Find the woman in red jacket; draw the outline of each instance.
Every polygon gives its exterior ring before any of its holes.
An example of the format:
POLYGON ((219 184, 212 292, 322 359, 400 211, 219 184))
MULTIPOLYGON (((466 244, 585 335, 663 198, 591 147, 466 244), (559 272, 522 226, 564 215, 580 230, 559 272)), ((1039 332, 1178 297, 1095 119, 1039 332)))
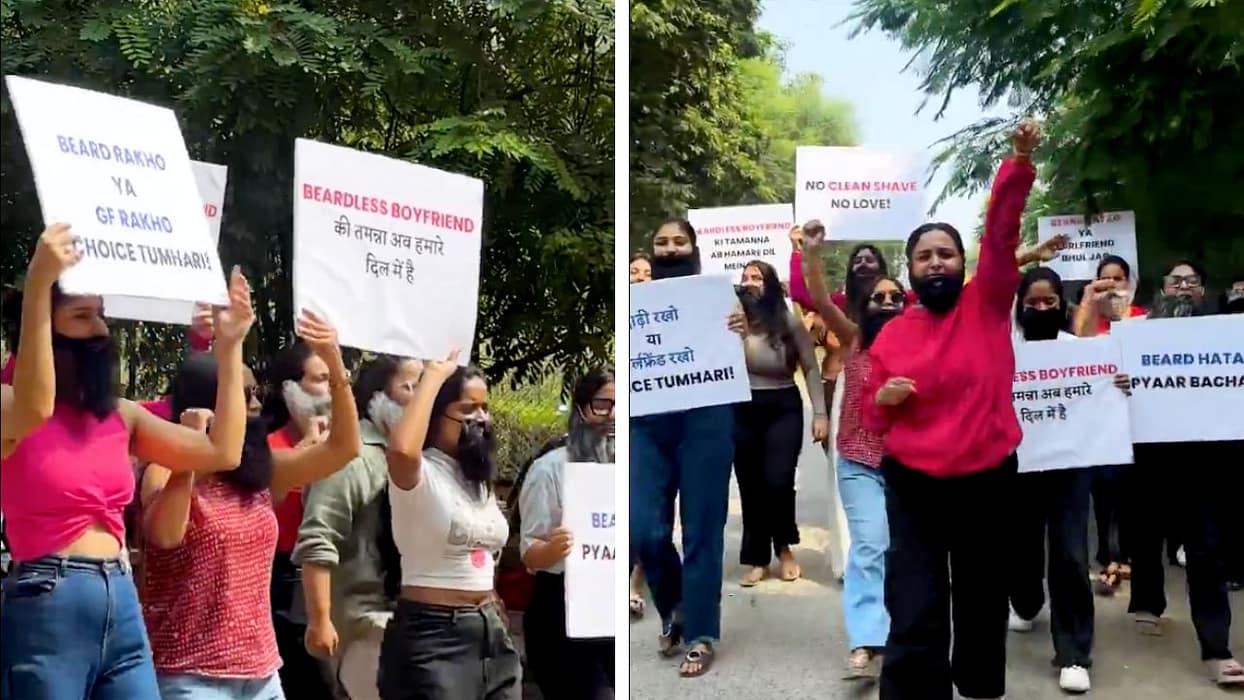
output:
POLYGON ((1014 132, 1014 156, 1004 162, 993 184, 976 273, 970 284, 964 285, 964 246, 955 227, 941 223, 926 224, 913 231, 906 245, 910 281, 920 303, 886 325, 870 349, 872 371, 865 390, 864 425, 885 435, 881 468, 885 483, 890 542, 886 563, 885 600, 892 622, 881 677, 881 700, 950 700, 955 685, 963 698, 1001 698, 1005 692, 1008 592, 995 581, 996 552, 1006 550, 1009 490, 1017 470, 1015 451, 1022 437, 1011 399, 1014 361, 1010 312, 1019 282, 1016 260, 1021 215, 1036 174, 1029 157, 1038 140, 1036 126, 1026 122, 1014 132), (951 655, 952 603, 954 651, 951 655))

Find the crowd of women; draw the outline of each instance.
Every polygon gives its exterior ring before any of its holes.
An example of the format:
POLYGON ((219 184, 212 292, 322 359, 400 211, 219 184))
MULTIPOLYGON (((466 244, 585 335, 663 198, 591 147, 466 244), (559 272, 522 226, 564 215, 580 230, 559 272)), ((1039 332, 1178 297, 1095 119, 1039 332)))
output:
MULTIPOLYGON (((331 322, 306 310, 296 322, 296 340, 270 361, 263 385, 243 360, 243 343, 254 321, 249 284, 237 268, 230 274, 228 306, 196 312, 191 352, 171 379, 169 396, 141 405, 118 396, 117 352, 101 297, 63 294, 56 280, 80 259, 70 227, 57 223, 40 236, 24 282, 20 322, 1 394, 0 505, 13 564, 2 585, 0 675, 4 698, 273 700, 440 698, 470 700, 522 698, 523 667, 496 584, 496 561, 510 530, 493 485, 497 472, 488 385, 478 368, 460 365, 456 354, 434 361, 376 356, 351 377, 331 322)), ((567 461, 613 462, 613 374, 596 369, 577 382, 564 448, 544 455, 519 494, 522 560, 535 575, 535 600, 526 613, 528 667, 546 700, 613 697, 612 640, 568 640, 565 633, 562 568, 574 535, 561 527, 562 467, 567 461)))
MULTIPOLYGON (((658 652, 670 656, 689 644, 679 672, 691 677, 709 670, 720 633, 723 539, 731 464, 738 484, 743 511, 742 586, 752 586, 768 575, 775 555, 783 581, 800 576, 790 548, 799 541, 794 510, 794 474, 800 448, 810 440, 826 441, 836 390, 841 394, 836 439, 836 479, 850 538, 842 598, 848 643, 847 678, 879 681, 882 700, 1004 697, 1007 633, 1030 631, 1049 590, 1050 626, 1059 688, 1074 693, 1089 691, 1094 633, 1094 596, 1088 553, 1090 502, 1098 523, 1099 594, 1113 594, 1121 578, 1131 577, 1131 611, 1140 634, 1162 634, 1166 602, 1161 548, 1168 539, 1184 552, 1193 625, 1210 678, 1221 687, 1244 685, 1244 671, 1229 650, 1229 593, 1244 578, 1244 534, 1239 517, 1228 518, 1229 494, 1244 493, 1244 472, 1230 463, 1242 446, 1213 442, 1135 446, 1136 464, 1018 474, 1016 451, 1022 436, 1011 398, 1017 344, 1099 335, 1121 321, 1244 312, 1244 278, 1232 280, 1219 300, 1206 293, 1207 277, 1196 263, 1182 261, 1168 268, 1151 309, 1135 306, 1136 281, 1126 260, 1107 256, 1079 300, 1070 299, 1058 274, 1046 266, 1022 267, 1050 260, 1069 243, 1063 236, 1021 251, 1019 222, 1036 175, 1030 157, 1039 139, 1035 125, 1025 122, 1013 135, 1014 152, 1003 162, 993 184, 975 276, 966 282, 964 240, 949 223, 925 223, 908 236, 906 248, 908 291, 877 247, 863 243, 851 250, 842 290, 831 293, 820 261, 827 230, 816 220, 794 229, 789 296, 805 310, 804 323, 788 308, 774 269, 760 260, 747 264, 738 285, 741 316, 729 322, 742 335, 753 398, 747 404, 701 408, 631 420, 631 612, 642 616, 645 578, 662 623, 658 652), (810 432, 793 376, 802 370, 813 408, 810 432), (682 527, 682 558, 672 544, 675 498, 682 527), (826 350, 819 366, 810 348, 814 341, 826 350), (1185 477, 1170 478, 1174 463, 1185 477)), ((700 272, 695 232, 686 221, 672 220, 655 231, 651 250, 631 259, 632 284, 700 272)), ((1115 377, 1119 391, 1130 393, 1128 376, 1115 377)))

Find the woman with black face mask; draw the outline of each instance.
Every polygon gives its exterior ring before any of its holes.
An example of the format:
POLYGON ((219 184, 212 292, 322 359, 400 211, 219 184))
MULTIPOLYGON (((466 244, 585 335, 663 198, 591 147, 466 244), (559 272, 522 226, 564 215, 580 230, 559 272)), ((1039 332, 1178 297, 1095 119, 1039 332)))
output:
POLYGON ((162 464, 174 472, 224 472, 238 467, 242 451, 247 407, 242 388, 241 345, 253 322, 249 286, 236 267, 228 282, 229 306, 216 310, 214 352, 220 368, 218 385, 210 403, 217 418, 208 434, 166 421, 117 395, 117 360, 100 296, 64 295, 56 281, 81 255, 67 225, 56 224, 41 234, 25 280, 20 337, 13 385, 0 387, 0 504, 15 565, 5 585, 0 614, 0 671, 6 697, 114 700, 160 696, 130 564, 121 556, 125 535, 123 513, 135 490, 132 459, 162 464))
POLYGON ((498 504, 492 484, 496 476, 493 427, 488 410, 488 386, 481 372, 473 367, 458 367, 456 351, 446 360, 427 363, 422 379, 389 436, 387 451, 389 471, 388 495, 393 539, 400 554, 401 586, 395 614, 385 630, 380 657, 379 689, 382 700, 425 698, 439 700, 518 700, 522 695, 520 659, 508 631, 505 612, 494 589, 495 558, 508 540, 509 526, 498 504))
MULTIPOLYGON (((272 451, 267 442, 266 421, 257 417, 248 419, 241 464, 236 470, 219 475, 173 474, 155 462, 146 469, 141 492, 146 542, 142 599, 162 697, 168 700, 199 697, 205 693, 240 700, 267 700, 284 696, 277 672, 281 664, 271 613, 269 590, 278 529, 272 504, 290 491, 333 474, 357 455, 361 447, 357 413, 334 328, 306 310, 297 323, 296 333, 328 364, 333 404, 333 429, 325 441, 301 450, 272 451)), ((209 400, 217 390, 217 364, 210 355, 198 354, 185 361, 173 383, 173 407, 185 425, 204 431, 210 423, 209 400)))
POLYGON ((1036 126, 1026 122, 1014 132, 1014 156, 1003 163, 992 187, 975 278, 964 286, 964 246, 955 227, 940 223, 922 225, 911 234, 906 245, 910 280, 920 302, 887 324, 870 347, 871 372, 864 393, 864 427, 885 435, 882 464, 890 540, 886 563, 886 603, 892 620, 880 683, 881 700, 950 700, 955 685, 964 698, 1000 698, 1005 693, 1007 592, 996 584, 997 552, 1006 550, 1005 528, 1021 433, 1012 402, 1014 359, 1011 337, 1011 307, 1020 280, 1016 265, 1022 211, 1036 175, 1029 157, 1038 140, 1036 126), (948 646, 953 635, 953 660, 948 646))

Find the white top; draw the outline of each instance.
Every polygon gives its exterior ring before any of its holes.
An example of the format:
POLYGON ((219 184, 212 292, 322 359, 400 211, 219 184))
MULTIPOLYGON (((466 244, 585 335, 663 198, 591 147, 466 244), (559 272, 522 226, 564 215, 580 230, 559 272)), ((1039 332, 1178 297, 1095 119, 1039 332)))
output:
POLYGON ((508 538, 508 524, 498 505, 495 495, 482 487, 471 488, 463 477, 455 460, 437 449, 429 448, 423 452, 418 485, 409 490, 403 490, 390 480, 389 485, 393 537, 400 556, 402 585, 480 592, 493 590, 495 559, 508 538))
MULTIPOLYGON (((567 460, 567 452, 564 446, 544 454, 532 463, 522 484, 518 501, 520 512, 521 535, 519 543, 520 555, 524 556, 534 541, 546 541, 550 538, 552 531, 561 525, 563 516, 562 493, 564 466, 567 460)), ((560 561, 543 570, 552 573, 564 573, 564 562, 560 561)))

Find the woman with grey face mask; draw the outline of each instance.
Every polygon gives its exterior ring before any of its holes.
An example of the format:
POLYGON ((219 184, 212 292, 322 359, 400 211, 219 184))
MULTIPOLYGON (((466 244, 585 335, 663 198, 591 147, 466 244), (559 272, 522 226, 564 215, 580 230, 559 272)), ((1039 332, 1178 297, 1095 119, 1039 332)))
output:
POLYGON ((613 698, 614 674, 614 639, 570 640, 566 637, 564 561, 574 546, 573 533, 561 526, 563 511, 562 487, 566 462, 614 463, 614 373, 608 369, 598 368, 588 373, 575 384, 566 446, 547 453, 532 464, 522 484, 518 500, 521 532, 520 549, 524 565, 535 574, 535 588, 532 600, 524 616, 524 632, 527 642, 528 666, 545 700, 604 700, 613 698))

